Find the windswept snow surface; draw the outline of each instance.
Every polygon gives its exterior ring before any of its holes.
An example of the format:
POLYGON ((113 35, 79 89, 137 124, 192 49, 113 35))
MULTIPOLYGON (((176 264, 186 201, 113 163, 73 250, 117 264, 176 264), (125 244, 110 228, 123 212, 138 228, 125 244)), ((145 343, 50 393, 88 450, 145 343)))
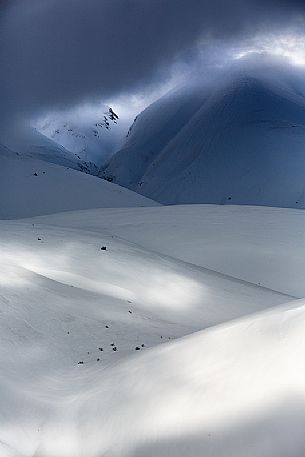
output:
POLYGON ((282 207, 305 208, 305 185, 304 181, 305 159, 304 147, 305 141, 305 94, 304 73, 300 75, 283 65, 254 67, 249 64, 215 81, 212 85, 195 83, 193 88, 182 88, 163 97, 141 113, 134 124, 123 148, 114 155, 104 173, 118 183, 164 204, 206 203, 260 205, 282 207))
MULTIPOLYGON (((272 290, 204 268, 205 254, 200 257, 196 234, 212 239, 206 224, 208 219, 224 220, 218 231, 219 239, 227 233, 242 245, 238 255, 246 255, 246 221, 253 208, 225 208, 192 206, 163 208, 106 209, 70 212, 27 219, 0 222, 0 358, 1 366, 0 389, 0 456, 8 457, 199 457, 211 455, 221 457, 303 457, 305 416, 305 370, 302 363, 305 346, 305 302, 272 290)), ((264 217, 276 220, 276 211, 282 214, 287 230, 274 239, 272 249, 286 250, 285 260, 296 272, 299 265, 294 250, 285 249, 293 237, 287 229, 296 223, 298 211, 276 210, 268 216, 266 208, 255 208, 258 225, 264 217)), ((262 264, 267 258, 264 252, 271 240, 258 231, 257 240, 262 264)), ((253 249, 250 243, 247 259, 250 263, 253 249)))
POLYGON ((208 456, 227 457, 300 457, 304 455, 305 443, 304 429, 305 421, 305 371, 303 362, 305 346, 305 302, 301 301, 282 309, 264 313, 208 330, 160 347, 99 373, 95 371, 84 377, 90 387, 78 402, 66 400, 60 407, 56 416, 45 429, 43 444, 38 449, 37 455, 47 456, 62 455, 62 449, 68 450, 69 455, 93 456, 164 457, 208 456), (92 387, 92 375, 96 376, 92 387))
POLYGON ((146 248, 175 258, 259 285, 283 292, 298 298, 305 297, 305 212, 301 210, 278 208, 235 206, 201 205, 183 205, 181 206, 162 206, 154 208, 142 208, 112 209, 77 212, 38 218, 39 221, 78 228, 86 227, 96 231, 103 230, 146 248))
POLYGON ((133 192, 106 181, 69 168, 49 163, 39 160, 35 160, 11 153, 7 148, 1 147, 0 152, 0 219, 20 218, 75 209, 84 209, 100 207, 151 206, 158 204, 133 192))

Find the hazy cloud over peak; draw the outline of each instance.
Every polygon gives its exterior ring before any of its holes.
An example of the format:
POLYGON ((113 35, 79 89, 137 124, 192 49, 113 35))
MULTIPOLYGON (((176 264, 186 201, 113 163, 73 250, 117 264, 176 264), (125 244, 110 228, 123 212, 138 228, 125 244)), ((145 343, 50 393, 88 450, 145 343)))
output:
POLYGON ((199 48, 206 48, 215 38, 224 44, 235 39, 241 40, 263 29, 276 31, 282 28, 297 27, 303 23, 303 2, 298 1, 246 0, 90 0, 13 0, 1 2, 0 56, 1 60, 0 92, 2 104, 2 115, 8 116, 12 113, 24 113, 56 107, 65 108, 84 101, 100 100, 128 92, 132 92, 147 85, 164 81, 171 76, 171 65, 179 61, 190 63, 199 48))

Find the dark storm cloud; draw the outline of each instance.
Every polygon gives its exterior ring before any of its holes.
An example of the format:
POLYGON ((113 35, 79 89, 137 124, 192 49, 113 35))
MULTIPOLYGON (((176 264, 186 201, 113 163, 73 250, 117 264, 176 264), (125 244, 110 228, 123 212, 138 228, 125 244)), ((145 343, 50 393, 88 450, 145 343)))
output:
POLYGON ((65 107, 87 100, 96 100, 137 89, 153 82, 165 80, 171 64, 179 60, 190 60, 200 40, 208 39, 209 43, 213 39, 226 41, 244 37, 262 27, 275 28, 293 24, 303 18, 303 2, 298 1, 244 0, 28 0, 13 0, 9 2, 2 0, 0 7, 1 20, 0 43, 1 70, 0 83, 2 113, 23 112, 55 107, 65 107))

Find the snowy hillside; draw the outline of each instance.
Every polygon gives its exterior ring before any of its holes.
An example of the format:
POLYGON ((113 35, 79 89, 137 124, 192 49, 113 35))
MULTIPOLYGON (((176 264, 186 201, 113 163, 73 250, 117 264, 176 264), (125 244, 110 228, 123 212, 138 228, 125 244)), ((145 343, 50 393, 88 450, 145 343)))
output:
POLYGON ((0 219, 20 218, 61 211, 102 207, 148 206, 157 204, 156 203, 133 192, 93 176, 65 167, 45 162, 41 160, 35 160, 10 152, 7 148, 1 147, 0 152, 0 219))
POLYGON ((198 203, 236 204, 262 205, 301 208, 305 208, 305 186, 304 181, 305 159, 305 90, 304 79, 294 72, 281 67, 256 70, 246 67, 241 71, 234 71, 225 82, 216 80, 212 86, 195 86, 193 92, 182 89, 162 98, 139 115, 124 148, 114 156, 104 174, 113 177, 116 182, 165 204, 198 203))
POLYGON ((112 366, 108 371, 92 370, 90 374, 83 373, 83 383, 90 386, 87 392, 75 400, 75 389, 70 397, 64 399, 51 423, 47 425, 37 456, 52 457, 56 455, 139 457, 198 457, 210 455, 220 457, 299 457, 303 455, 305 444, 304 430, 305 422, 305 371, 302 363, 305 346, 304 326, 305 314, 305 301, 208 330, 129 359, 124 363, 112 366))
POLYGON ((91 210, 39 217, 37 221, 77 228, 87 227, 95 231, 103 230, 155 252, 215 271, 300 298, 305 296, 305 284, 304 280, 305 264, 305 212, 302 210, 238 206, 196 205, 187 205, 183 206, 162 206, 154 208, 138 208, 91 210))
POLYGON ((97 174, 98 169, 94 162, 87 160, 87 157, 81 157, 79 154, 66 149, 55 141, 42 134, 34 128, 20 128, 15 135, 11 133, 7 134, 6 136, 2 134, 1 141, 1 145, 10 149, 25 157, 42 160, 46 162, 53 163, 66 167, 68 167, 88 173, 93 174, 97 174))
MULTIPOLYGON (((249 317, 233 324, 225 321, 291 301, 292 297, 259 287, 153 251, 117 237, 115 233, 130 224, 123 210, 118 210, 111 225, 108 209, 53 215, 25 220, 0 222, 0 278, 1 336, 0 355, 2 376, 0 382, 0 450, 5 457, 97 457, 104 455, 144 457, 170 455, 200 457, 206 449, 219 456, 244 457, 249 441, 256 440, 251 457, 299 456, 298 451, 303 444, 303 436, 295 424, 304 425, 304 413, 300 401, 304 394, 304 377, 299 362, 304 350, 303 309, 293 304, 290 311, 275 310, 257 317, 249 317), (221 322, 222 326, 174 342, 170 341, 221 322), (287 447, 273 437, 279 433, 287 447), (254 413, 255 423, 244 419, 254 413), (294 440, 287 440, 293 426, 294 440)), ((142 243, 145 224, 135 219, 127 232, 142 243)), ((192 242, 190 226, 181 224, 185 240, 194 256, 198 246, 192 242)), ((182 239, 171 230, 171 247, 179 254, 182 239)), ((194 223, 199 231, 203 219, 194 223)), ((155 231, 155 239, 162 232, 155 231)))

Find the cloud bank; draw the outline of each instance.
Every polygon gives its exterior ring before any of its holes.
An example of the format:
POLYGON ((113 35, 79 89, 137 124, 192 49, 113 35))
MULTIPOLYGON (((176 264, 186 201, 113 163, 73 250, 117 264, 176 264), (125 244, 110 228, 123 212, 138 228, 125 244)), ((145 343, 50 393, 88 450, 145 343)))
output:
POLYGON ((172 75, 171 67, 179 62, 189 67, 215 41, 226 47, 229 42, 246 40, 257 32, 266 30, 276 32, 283 28, 298 31, 304 24, 304 1, 270 0, 92 0, 13 0, 0 2, 0 46, 1 74, 0 78, 1 114, 2 119, 18 114, 22 116, 48 109, 65 109, 80 103, 107 99, 122 94, 133 93, 146 87, 167 81, 172 75))

